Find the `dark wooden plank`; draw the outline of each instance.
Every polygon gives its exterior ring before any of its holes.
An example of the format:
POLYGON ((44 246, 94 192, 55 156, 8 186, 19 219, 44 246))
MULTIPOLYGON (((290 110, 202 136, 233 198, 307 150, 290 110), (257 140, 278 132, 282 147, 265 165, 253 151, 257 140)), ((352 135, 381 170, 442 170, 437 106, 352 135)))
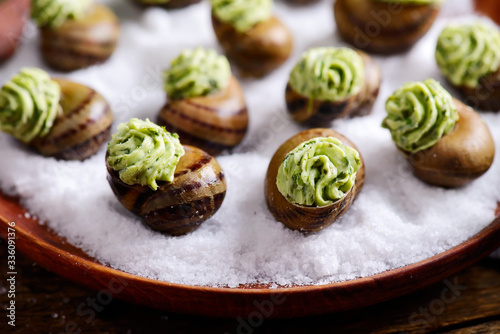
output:
POLYGON ((448 334, 479 334, 496 333, 500 333, 500 321, 491 321, 493 322, 488 322, 478 325, 460 329, 448 332, 448 334))
MULTIPOLYGON (((430 317, 425 324, 421 321, 425 316, 412 317, 414 313, 420 314, 420 309, 428 309, 442 301, 442 294, 445 289, 449 289, 448 284, 444 281, 408 296, 360 310, 316 317, 282 320, 269 320, 264 316, 256 316, 252 318, 216 319, 175 314, 151 309, 116 300, 109 302, 96 292, 83 288, 40 267, 23 255, 17 254, 17 289, 16 293, 17 321, 16 333, 79 333, 113 333, 293 333, 424 333, 429 331, 459 329, 464 326, 474 331, 475 326, 481 329, 482 321, 500 318, 500 261, 488 259, 446 280, 452 284, 456 281, 459 287, 456 299, 448 292, 444 299, 449 300, 441 314, 425 313, 430 317)), ((5 287, 7 267, 5 261, 0 261, 1 286, 5 287)), ((0 303, 4 308, 8 300, 6 291, 0 287, 0 303)), ((2 241, 0 245, 0 259, 6 259, 6 244, 2 241)))

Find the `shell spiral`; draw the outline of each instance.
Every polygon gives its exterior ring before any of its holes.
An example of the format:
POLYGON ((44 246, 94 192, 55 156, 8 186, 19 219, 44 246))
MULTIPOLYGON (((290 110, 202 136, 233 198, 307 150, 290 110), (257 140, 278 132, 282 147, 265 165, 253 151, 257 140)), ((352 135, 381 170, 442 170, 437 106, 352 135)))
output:
POLYGON ((31 13, 32 17, 37 24, 42 27, 48 26, 51 27, 57 27, 63 24, 67 19, 77 19, 82 17, 89 9, 93 2, 92 0, 32 0, 32 9, 31 13))
POLYGON ((406 84, 400 88, 387 100, 386 105, 387 116, 384 120, 382 126, 390 130, 393 140, 399 148, 409 152, 417 152, 431 147, 454 128, 455 124, 459 117, 452 96, 435 80, 429 79, 423 82, 415 82, 406 84))
POLYGON ((364 65, 362 57, 354 50, 347 48, 341 48, 326 47, 311 49, 302 55, 302 57, 293 69, 290 75, 290 84, 294 90, 301 94, 310 98, 325 101, 341 101, 360 92, 364 82, 364 65))
POLYGON ((481 78, 498 70, 500 66, 500 32, 494 28, 482 23, 477 23, 468 25, 458 25, 452 24, 446 27, 439 36, 435 56, 438 64, 443 74, 456 86, 466 86, 470 88, 477 87, 481 78))
POLYGON ((24 68, 0 89, 0 130, 7 133, 24 142, 28 143, 38 137, 42 137, 48 134, 52 127, 55 119, 58 113, 61 91, 60 87, 56 82, 52 81, 48 73, 36 68, 24 68))
POLYGON ((322 137, 309 140, 299 145, 288 154, 278 170, 277 185, 279 192, 292 203, 309 206, 325 206, 345 197, 356 181, 356 174, 361 166, 360 155, 356 150, 343 144, 339 139, 331 137, 322 137))
POLYGON ((147 185, 154 190, 158 189, 157 181, 163 181, 172 182, 176 166, 181 158, 185 153, 176 134, 170 134, 163 128, 147 120, 132 119, 128 123, 120 124, 117 132, 112 137, 108 147, 108 155, 107 159, 108 163, 114 170, 119 172, 120 179, 125 183, 131 185, 136 184, 147 185))

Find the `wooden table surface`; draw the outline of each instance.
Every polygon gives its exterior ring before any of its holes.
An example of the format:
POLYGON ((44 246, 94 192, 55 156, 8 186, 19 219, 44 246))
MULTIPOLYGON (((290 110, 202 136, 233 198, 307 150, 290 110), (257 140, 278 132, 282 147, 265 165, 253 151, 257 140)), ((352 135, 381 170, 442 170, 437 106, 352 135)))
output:
MULTIPOLYGON (((1 260, 0 304, 3 310, 0 322, 0 333, 11 333, 197 333, 393 333, 500 333, 500 260, 490 258, 439 283, 411 295, 360 310, 316 317, 283 320, 237 319, 214 319, 167 313, 134 305, 117 300, 103 303, 95 302, 98 296, 96 292, 76 285, 40 267, 24 255, 16 254, 17 277, 16 286, 16 328, 6 325, 5 317, 8 300, 7 293, 7 261, 1 260)), ((7 259, 7 243, 0 241, 0 259, 7 259)))

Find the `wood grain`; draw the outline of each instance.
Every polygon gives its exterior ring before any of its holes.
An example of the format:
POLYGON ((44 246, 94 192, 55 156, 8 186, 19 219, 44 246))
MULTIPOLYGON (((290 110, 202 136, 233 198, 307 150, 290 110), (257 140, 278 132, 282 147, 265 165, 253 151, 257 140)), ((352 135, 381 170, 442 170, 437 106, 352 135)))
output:
POLYGON ((261 305, 272 301, 279 306, 268 316, 274 318, 288 318, 310 316, 355 309, 375 304, 405 295, 437 282, 473 264, 500 246, 500 217, 479 233, 460 245, 424 261, 398 269, 356 280, 319 286, 281 287, 275 290, 264 285, 242 286, 238 288, 218 288, 190 286, 157 281, 136 276, 101 265, 82 251, 51 231, 35 219, 24 217, 25 211, 17 200, 0 195, 0 236, 5 239, 7 235, 7 222, 16 221, 17 251, 26 254, 43 267, 74 282, 98 291, 109 288, 117 279, 125 287, 116 298, 150 307, 181 313, 209 316, 226 317, 246 317, 255 311, 256 304, 261 305))

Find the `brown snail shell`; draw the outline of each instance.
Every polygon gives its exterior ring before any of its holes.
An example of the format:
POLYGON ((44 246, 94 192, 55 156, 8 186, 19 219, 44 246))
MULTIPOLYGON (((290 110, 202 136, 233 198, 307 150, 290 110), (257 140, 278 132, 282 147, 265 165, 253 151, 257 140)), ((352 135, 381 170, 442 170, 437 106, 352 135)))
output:
POLYGON ((160 112, 158 119, 158 124, 164 126, 170 132, 178 134, 182 143, 201 148, 210 154, 214 155, 234 147, 242 141, 247 131, 248 125, 248 113, 242 89, 236 78, 232 76, 226 89, 206 96, 182 99, 170 99, 160 112))
POLYGON ((458 87, 465 99, 466 103, 477 109, 491 111, 500 111, 500 66, 499 69, 495 72, 483 77, 479 80, 479 84, 476 88, 472 88, 465 86, 458 87))
POLYGON ((425 5, 393 3, 374 0, 336 0, 334 4, 334 14, 340 36, 348 43, 358 48, 372 53, 389 54, 402 52, 408 49, 427 33, 434 22, 440 10, 440 6, 436 4, 429 4, 425 5))
POLYGON ((331 129, 325 129, 317 128, 304 131, 294 136, 284 143, 277 151, 270 162, 267 173, 265 183, 265 193, 267 206, 275 218, 289 228, 293 230, 298 230, 304 232, 315 232, 326 228, 342 216, 350 207, 354 200, 361 190, 364 183, 365 173, 365 168, 362 156, 360 155, 362 165, 357 173, 356 180, 354 185, 344 198, 326 206, 320 207, 312 207, 291 203, 280 193, 277 187, 276 182, 279 167, 289 152, 303 142, 316 137, 333 137, 339 139, 345 144, 359 151, 355 145, 348 139, 342 135, 331 129))
POLYGON ((177 236, 188 233, 198 228, 202 222, 208 219, 218 211, 225 197, 226 189, 226 183, 223 171, 218 163, 214 158, 198 148, 184 145, 185 154, 180 160, 176 168, 173 182, 162 182, 156 192, 147 186, 126 184, 119 178, 119 174, 106 162, 108 173, 108 181, 114 193, 123 206, 133 213, 143 218, 144 222, 154 230, 177 236))
POLYGON ((140 0, 134 0, 136 3, 142 6, 147 7, 154 7, 152 6, 162 7, 168 9, 178 9, 182 8, 201 2, 201 0, 171 0, 167 2, 164 4, 156 4, 146 3, 140 0))
POLYGON ((379 92, 381 80, 380 68, 373 58, 361 51, 357 51, 363 59, 365 70, 365 79, 363 87, 359 93, 344 100, 335 102, 315 100, 313 102, 311 110, 309 110, 310 105, 309 102, 310 98, 299 93, 294 90, 288 82, 286 87, 285 96, 288 111, 297 123, 304 123, 311 126, 320 126, 329 127, 332 121, 336 119, 347 117, 365 116, 371 113, 374 104, 379 92))
POLYGON ((63 113, 58 115, 50 132, 45 137, 36 139, 30 144, 43 155, 55 157, 59 159, 70 160, 84 160, 96 153, 107 140, 110 134, 111 127, 113 120, 113 115, 109 106, 105 99, 98 93, 94 90, 86 86, 63 79, 52 79, 60 85, 61 89, 61 96, 60 105, 63 113))
POLYGON ((30 6, 30 0, 6 0, 4 1, 0 1, 0 63, 10 58, 14 54, 18 47, 25 25, 29 18, 30 6))
POLYGON ((46 63, 53 68, 62 71, 71 71, 83 68, 106 61, 112 54, 116 47, 120 31, 119 22, 115 14, 108 8, 99 4, 94 4, 86 16, 77 20, 69 20, 60 26, 56 28, 45 27, 41 28, 41 52, 46 63))
POLYGON ((454 99, 459 115, 459 119, 451 132, 444 136, 433 146, 425 150, 414 153, 402 151, 408 160, 416 176, 423 181, 433 185, 445 187, 457 187, 465 185, 473 181, 483 175, 489 169, 493 162, 495 154, 495 147, 493 139, 487 126, 481 118, 475 111, 458 100, 454 99))
POLYGON ((265 75, 282 65, 288 58, 292 52, 293 44, 293 39, 289 30, 275 17, 273 17, 266 21, 258 23, 248 31, 242 33, 237 31, 232 25, 222 22, 212 13, 212 22, 215 33, 219 42, 222 46, 229 60, 237 66, 242 77, 260 77, 265 75))

